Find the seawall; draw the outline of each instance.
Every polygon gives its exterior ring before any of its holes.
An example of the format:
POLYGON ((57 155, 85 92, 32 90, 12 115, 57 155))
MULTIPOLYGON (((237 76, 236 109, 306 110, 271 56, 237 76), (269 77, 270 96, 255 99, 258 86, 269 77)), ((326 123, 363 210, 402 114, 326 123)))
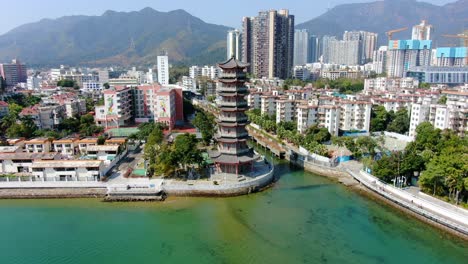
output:
POLYGON ((0 199, 40 199, 63 198, 101 198, 105 197, 106 193, 106 188, 10 188, 8 189, 0 189, 0 199))

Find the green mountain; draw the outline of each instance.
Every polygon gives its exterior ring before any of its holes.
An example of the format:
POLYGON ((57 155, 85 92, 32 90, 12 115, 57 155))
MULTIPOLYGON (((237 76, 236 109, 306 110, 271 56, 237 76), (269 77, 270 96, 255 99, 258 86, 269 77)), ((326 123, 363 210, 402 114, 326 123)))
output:
POLYGON ((152 65, 156 63, 156 57, 163 51, 167 51, 170 57, 171 62, 202 63, 214 63, 225 59, 225 39, 228 27, 206 23, 183 10, 176 10, 168 12, 160 12, 150 8, 146 8, 135 12, 124 12, 106 11, 102 16, 69 16, 56 19, 44 19, 38 22, 22 25, 0 36, 0 61, 6 61, 17 56, 24 62, 34 65, 80 64, 91 65, 121 65, 142 64, 152 65))
POLYGON ((312 33, 320 36, 327 35, 331 35, 342 36, 345 30, 364 30, 379 33, 379 43, 383 44, 387 42, 386 32, 393 29, 408 27, 408 30, 394 35, 394 39, 411 39, 411 27, 417 24, 424 19, 434 26, 434 39, 437 45, 445 45, 448 43, 459 43, 461 41, 446 39, 441 36, 447 34, 457 34, 468 28, 468 0, 461 0, 441 6, 431 4, 414 0, 384 0, 368 3, 359 3, 338 5, 322 15, 318 17, 296 26, 299 29, 307 29, 312 33))

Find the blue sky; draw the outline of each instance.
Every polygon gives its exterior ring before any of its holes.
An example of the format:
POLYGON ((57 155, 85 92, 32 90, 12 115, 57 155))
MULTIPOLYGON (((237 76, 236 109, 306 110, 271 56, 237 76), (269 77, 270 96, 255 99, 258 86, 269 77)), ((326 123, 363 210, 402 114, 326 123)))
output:
MULTIPOLYGON (((227 0, 0 0, 0 34, 5 33, 15 27, 25 23, 34 22, 44 18, 57 18, 66 15, 100 15, 107 10, 124 11, 136 11, 148 6, 160 11, 168 11, 176 9, 183 9, 207 22, 234 27, 239 27, 242 16, 253 16, 260 10, 287 8, 296 16, 296 23, 300 23, 313 18, 323 13, 329 8, 342 3, 371 2, 373 0, 233 0, 228 2, 227 0)), ((439 5, 456 1, 454 0, 426 0, 424 1, 439 5)))

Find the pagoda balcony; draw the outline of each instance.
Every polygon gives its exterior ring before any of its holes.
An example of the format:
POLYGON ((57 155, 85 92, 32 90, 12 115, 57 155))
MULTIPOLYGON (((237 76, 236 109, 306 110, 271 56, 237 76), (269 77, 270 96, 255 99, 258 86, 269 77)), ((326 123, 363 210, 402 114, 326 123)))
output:
POLYGON ((241 138, 246 137, 248 136, 248 132, 231 132, 229 133, 225 132, 221 132, 217 134, 220 135, 218 136, 225 138, 241 138))
POLYGON ((222 148, 219 151, 221 152, 219 153, 232 154, 236 155, 248 153, 251 150, 248 148, 222 148))
POLYGON ((247 110, 247 107, 225 107, 221 106, 219 107, 220 111, 225 112, 242 112, 247 110))
POLYGON ((248 91, 247 87, 241 86, 243 87, 229 86, 224 86, 224 85, 218 88, 219 93, 220 92, 229 92, 246 93, 248 91))
POLYGON ((229 72, 227 71, 223 71, 221 74, 221 78, 244 78, 246 77, 246 73, 244 72, 237 72, 233 71, 229 72))
POLYGON ((220 100, 222 101, 218 101, 218 105, 221 107, 246 107, 248 106, 247 102, 243 101, 237 101, 231 102, 220 100))
POLYGON ((218 117, 219 121, 226 122, 246 122, 248 121, 248 117, 247 116, 243 117, 236 117, 238 116, 231 117, 220 115, 218 117))

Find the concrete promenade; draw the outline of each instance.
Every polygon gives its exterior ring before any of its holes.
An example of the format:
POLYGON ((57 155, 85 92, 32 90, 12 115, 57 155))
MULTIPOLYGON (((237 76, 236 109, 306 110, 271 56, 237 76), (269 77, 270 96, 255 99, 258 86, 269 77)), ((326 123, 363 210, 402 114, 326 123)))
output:
POLYGON ((461 208, 419 192, 415 194, 414 191, 409 188, 403 189, 397 188, 392 185, 384 183, 377 178, 363 171, 360 163, 353 161, 341 164, 341 167, 363 185, 367 188, 375 192, 389 200, 417 214, 462 234, 468 237, 468 210, 461 208))

